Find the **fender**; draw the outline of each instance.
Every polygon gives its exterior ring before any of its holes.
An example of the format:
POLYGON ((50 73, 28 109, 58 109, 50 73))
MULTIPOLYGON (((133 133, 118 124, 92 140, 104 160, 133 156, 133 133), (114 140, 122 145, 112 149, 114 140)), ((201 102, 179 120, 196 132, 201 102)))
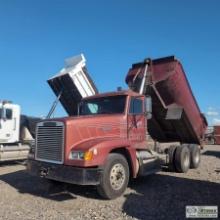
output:
POLYGON ((120 149, 124 149, 126 151, 128 158, 129 156, 130 162, 129 160, 132 169, 133 177, 136 177, 136 152, 135 148, 132 147, 132 143, 129 141, 125 139, 113 138, 108 138, 106 141, 106 137, 103 141, 103 139, 96 140, 96 141, 92 140, 88 140, 84 142, 79 145, 74 147, 74 150, 85 151, 94 151, 95 149, 96 154, 93 155, 93 159, 91 161, 77 160, 69 160, 66 156, 66 165, 76 166, 85 167, 104 166, 106 162, 107 158, 107 157, 111 152, 116 151, 120 149))

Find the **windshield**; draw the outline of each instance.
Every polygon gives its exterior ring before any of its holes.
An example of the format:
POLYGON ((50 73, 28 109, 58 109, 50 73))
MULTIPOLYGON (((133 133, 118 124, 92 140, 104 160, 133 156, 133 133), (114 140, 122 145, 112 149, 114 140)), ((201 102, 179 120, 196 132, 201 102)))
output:
POLYGON ((79 115, 88 115, 107 114, 120 114, 124 112, 126 100, 126 96, 122 95, 124 96, 117 96, 103 97, 86 100, 84 100, 80 103, 79 110, 79 115))

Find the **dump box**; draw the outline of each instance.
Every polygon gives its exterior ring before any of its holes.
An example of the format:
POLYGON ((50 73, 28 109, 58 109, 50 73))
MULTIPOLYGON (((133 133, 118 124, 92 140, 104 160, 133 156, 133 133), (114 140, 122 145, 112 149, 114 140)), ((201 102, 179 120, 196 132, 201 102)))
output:
POLYGON ((213 131, 214 137, 214 142, 216 145, 220 145, 220 125, 216 125, 216 127, 215 125, 213 131))
POLYGON ((203 143, 205 131, 207 126, 207 122, 204 116, 200 111, 198 104, 192 92, 191 88, 181 64, 174 56, 167 57, 153 60, 147 59, 142 63, 133 64, 128 73, 126 78, 126 82, 131 89, 137 92, 140 92, 142 86, 143 78, 145 78, 145 86, 142 93, 152 98, 152 118, 148 122, 148 131, 152 138, 161 142, 173 142, 178 141, 184 143, 190 143, 201 144, 203 143))
POLYGON ((87 70, 85 62, 86 62, 84 55, 82 54, 76 56, 69 58, 65 60, 65 67, 57 74, 51 78, 47 81, 50 86, 55 94, 59 99, 62 105, 66 111, 68 115, 77 115, 77 105, 81 100, 81 99, 99 93, 96 87, 87 70))

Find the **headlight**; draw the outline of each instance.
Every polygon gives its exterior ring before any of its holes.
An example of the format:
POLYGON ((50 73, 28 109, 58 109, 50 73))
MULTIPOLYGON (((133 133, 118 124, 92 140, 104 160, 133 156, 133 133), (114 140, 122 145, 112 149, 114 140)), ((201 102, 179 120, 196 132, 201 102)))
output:
POLYGON ((74 160, 83 160, 87 161, 92 160, 93 156, 93 151, 84 151, 86 152, 80 151, 71 151, 69 157, 69 159, 74 160))
POLYGON ((84 158, 84 152, 80 151, 71 151, 70 154, 69 159, 76 160, 83 160, 84 158))

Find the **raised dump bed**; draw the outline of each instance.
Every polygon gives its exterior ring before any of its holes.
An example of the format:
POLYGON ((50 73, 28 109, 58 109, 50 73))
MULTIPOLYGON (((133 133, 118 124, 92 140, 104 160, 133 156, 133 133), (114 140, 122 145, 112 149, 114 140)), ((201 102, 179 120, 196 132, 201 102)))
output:
POLYGON ((57 74, 51 78, 47 81, 50 86, 55 94, 59 99, 62 105, 66 111, 68 115, 77 115, 77 105, 81 100, 81 99, 99 93, 96 87, 87 70, 85 62, 86 62, 85 58, 82 53, 81 55, 75 56, 65 60, 65 67, 57 74))
POLYGON ((173 142, 178 141, 184 143, 190 143, 201 144, 203 143, 205 131, 207 126, 207 122, 204 116, 201 112, 192 91, 181 64, 174 56, 173 56, 152 60, 148 59, 141 63, 133 64, 126 77, 126 82, 133 91, 142 92, 147 96, 152 96, 152 118, 148 122, 148 131, 153 139, 162 142, 173 142), (140 87, 144 77, 146 79, 144 89, 140 87))

